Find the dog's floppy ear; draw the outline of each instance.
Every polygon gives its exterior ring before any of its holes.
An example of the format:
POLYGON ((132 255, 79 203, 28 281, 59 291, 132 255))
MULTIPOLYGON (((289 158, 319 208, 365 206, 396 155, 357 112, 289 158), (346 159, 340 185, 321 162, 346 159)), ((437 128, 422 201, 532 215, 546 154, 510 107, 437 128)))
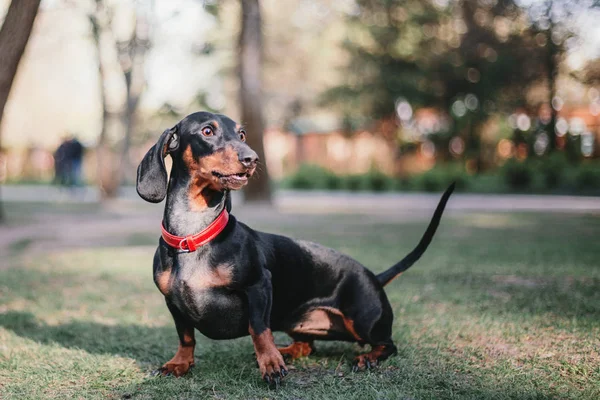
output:
POLYGON ((140 197, 149 202, 155 203, 159 203, 165 198, 167 190, 167 172, 165 166, 164 159, 167 154, 177 149, 179 145, 179 139, 176 126, 163 132, 156 144, 149 149, 138 167, 136 189, 140 197))

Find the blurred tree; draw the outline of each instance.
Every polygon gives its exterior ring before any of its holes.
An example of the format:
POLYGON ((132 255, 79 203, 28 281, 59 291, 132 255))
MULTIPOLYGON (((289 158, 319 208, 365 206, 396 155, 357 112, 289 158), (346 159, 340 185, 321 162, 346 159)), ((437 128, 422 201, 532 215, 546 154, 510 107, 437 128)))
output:
POLYGON ((564 57, 565 49, 565 40, 573 34, 569 30, 565 29, 564 25, 559 18, 569 18, 571 15, 570 5, 563 1, 559 5, 559 1, 551 0, 545 0, 538 5, 543 7, 541 15, 538 21, 536 21, 536 26, 541 32, 546 51, 545 50, 544 64, 548 88, 548 97, 547 102, 551 105, 550 110, 549 135, 550 137, 548 149, 550 153, 556 149, 556 133, 555 128, 557 117, 557 112, 558 106, 555 101, 556 95, 556 83, 559 73, 559 66, 564 57), (564 15, 558 16, 558 8, 562 9, 564 15))
MULTIPOLYGON (((3 113, 18 66, 30 36, 35 18, 39 8, 40 0, 12 0, 10 5, 0 32, 0 127, 2 121, 3 113)), ((4 220, 4 212, 0 202, 0 221, 4 220)), ((2 149, 0 140, 0 150, 2 149)))
POLYGON ((574 36, 574 31, 568 24, 572 21, 573 11, 583 5, 583 1, 575 0, 545 0, 537 2, 533 2, 529 8, 529 15, 536 35, 536 39, 543 51, 541 57, 541 71, 546 81, 547 89, 547 102, 550 106, 550 121, 545 125, 549 137, 548 152, 554 152, 557 144, 555 127, 557 119, 557 112, 562 106, 562 101, 557 95, 557 81, 560 71, 560 65, 564 61, 568 40, 574 36))
POLYGON ((97 152, 98 161, 97 166, 98 181, 103 198, 115 197, 121 184, 131 180, 134 174, 129 155, 132 137, 135 127, 135 115, 145 84, 143 67, 146 53, 150 47, 149 32, 149 26, 146 13, 139 11, 139 5, 133 5, 133 23, 127 37, 122 40, 116 39, 112 33, 111 15, 112 11, 106 8, 103 0, 95 0, 96 6, 95 11, 89 16, 92 27, 93 38, 97 51, 97 58, 100 88, 100 97, 103 116, 101 129, 98 141, 97 152), (107 143, 107 125, 114 116, 109 110, 105 89, 106 71, 105 62, 102 56, 102 35, 110 36, 117 54, 125 85, 125 106, 121 113, 121 122, 124 127, 124 131, 118 157, 107 143))
POLYGON ((96 149, 97 165, 97 179, 101 195, 103 199, 116 196, 118 188, 118 169, 112 159, 113 155, 107 140, 107 126, 112 115, 109 110, 105 85, 106 77, 106 71, 105 62, 102 56, 102 37, 107 29, 108 21, 108 17, 103 0, 95 0, 96 6, 94 12, 89 15, 90 22, 92 26, 92 35, 96 49, 96 53, 98 70, 100 101, 102 112, 101 126, 96 149))
POLYGON ((268 38, 264 44, 263 88, 265 117, 268 124, 284 126, 298 116, 314 116, 326 114, 313 100, 326 88, 339 82, 340 70, 334 67, 345 57, 338 44, 344 34, 345 22, 344 18, 345 12, 352 9, 352 2, 335 2, 320 0, 286 0, 286 8, 288 12, 282 13, 277 0, 262 0, 264 37, 268 38))
POLYGON ((511 0, 500 0, 494 2, 462 0, 456 3, 455 20, 459 35, 458 40, 454 45, 450 42, 446 52, 436 57, 432 74, 443 83, 444 90, 439 98, 444 109, 449 110, 455 121, 454 134, 462 136, 465 143, 465 157, 474 162, 473 167, 477 172, 489 167, 490 157, 486 157, 481 137, 483 126, 494 112, 512 112, 516 107, 525 105, 525 95, 528 87, 539 81, 540 60, 543 54, 535 42, 534 35, 524 18, 525 12, 511 0))
POLYGON ((265 126, 262 108, 262 74, 263 58, 261 16, 259 0, 241 0, 241 29, 239 39, 239 65, 241 121, 248 133, 247 138, 248 145, 255 150, 260 159, 260 163, 252 183, 245 188, 245 200, 250 201, 271 201, 270 184, 263 143, 263 137, 265 126))
POLYGON ((358 11, 348 16, 348 22, 353 27, 344 45, 350 57, 348 65, 346 83, 325 92, 323 98, 341 105, 344 114, 392 120, 399 124, 395 108, 400 99, 406 100, 414 108, 429 106, 440 108, 455 118, 453 133, 463 136, 465 143, 465 156, 475 161, 474 167, 478 171, 485 167, 481 146, 481 130, 493 111, 512 108, 525 102, 524 89, 536 80, 536 45, 528 25, 523 19, 524 11, 511 0, 483 1, 457 0, 444 7, 429 1, 357 0, 358 11))
POLYGON ((344 83, 323 93, 322 100, 326 103, 334 103, 340 106, 342 111, 348 120, 359 119, 363 117, 376 119, 387 118, 394 114, 396 101, 400 98, 408 99, 413 106, 422 106, 431 103, 440 89, 439 82, 431 79, 429 72, 431 61, 431 54, 445 50, 440 47, 440 42, 432 33, 440 28, 444 11, 429 1, 412 0, 402 1, 378 0, 356 0, 356 11, 347 15, 348 29, 348 36, 342 44, 349 56, 344 83), (424 26, 430 34, 424 34, 424 26))
POLYGON ((117 47, 120 65, 124 76, 126 91, 126 96, 125 109, 123 113, 123 123, 125 126, 125 131, 121 148, 119 184, 124 183, 132 179, 135 175, 135 169, 131 164, 129 154, 133 132, 135 128, 135 116, 139 101, 145 86, 144 63, 146 54, 150 47, 150 42, 149 33, 150 29, 146 13, 142 12, 136 7, 134 13, 134 24, 129 37, 122 41, 117 41, 117 47))

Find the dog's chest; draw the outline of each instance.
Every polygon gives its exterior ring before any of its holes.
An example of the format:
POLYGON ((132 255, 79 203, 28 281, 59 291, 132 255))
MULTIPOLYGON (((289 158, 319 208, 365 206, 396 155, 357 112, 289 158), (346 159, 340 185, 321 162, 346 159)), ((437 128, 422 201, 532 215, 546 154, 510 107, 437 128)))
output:
POLYGON ((167 292, 169 297, 183 309, 192 309, 199 314, 215 300, 215 292, 219 289, 225 289, 231 286, 233 279, 233 266, 228 264, 220 264, 213 266, 200 263, 190 265, 183 264, 175 270, 171 272, 169 282, 160 291, 167 292))
POLYGON ((203 291, 209 289, 231 286, 233 271, 233 266, 225 263, 214 266, 210 266, 202 263, 197 263, 197 264, 180 268, 176 275, 175 284, 181 289, 187 288, 193 291, 203 291))
POLYGON ((168 298, 188 319, 192 321, 197 329, 206 336, 217 339, 230 338, 242 336, 248 333, 247 300, 243 291, 236 290, 233 279, 234 266, 227 264, 214 266, 197 265, 192 268, 182 267, 172 275, 172 282, 169 288, 168 298))
POLYGON ((226 264, 220 264, 213 266, 202 263, 186 263, 180 265, 172 271, 169 271, 169 281, 166 288, 160 290, 164 292, 167 291, 170 295, 197 293, 208 291, 212 289, 227 287, 232 284, 233 266, 226 264))

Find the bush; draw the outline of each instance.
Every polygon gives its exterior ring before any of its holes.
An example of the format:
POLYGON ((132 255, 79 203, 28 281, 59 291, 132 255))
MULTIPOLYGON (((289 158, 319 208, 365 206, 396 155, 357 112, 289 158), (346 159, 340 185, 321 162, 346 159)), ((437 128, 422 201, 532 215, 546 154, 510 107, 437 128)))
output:
POLYGON ((420 184, 421 183, 420 187, 427 192, 436 192, 440 191, 443 186, 442 180, 440 175, 436 173, 426 173, 421 176, 420 184))
POLYGON ((325 177, 325 187, 322 189, 334 190, 338 190, 342 188, 343 182, 340 176, 334 174, 328 171, 328 172, 325 177))
POLYGON ((533 178, 533 171, 530 163, 524 162, 520 162, 514 159, 511 159, 506 162, 502 168, 502 173, 506 182, 510 188, 520 190, 526 189, 531 186, 533 178))
POLYGON ((372 170, 364 176, 363 188, 366 190, 370 190, 378 192, 390 190, 392 188, 394 183, 392 178, 376 170, 372 170))
POLYGON ((283 186, 298 189, 308 190, 311 189, 324 189, 333 190, 341 188, 341 178, 328 170, 316 165, 302 164, 298 170, 298 171, 283 182, 283 186))
POLYGON ((462 164, 440 164, 421 175, 401 178, 390 177, 374 169, 364 174, 359 174, 340 176, 324 168, 314 165, 302 165, 297 172, 283 181, 281 186, 303 190, 339 190, 380 192, 389 190, 439 192, 445 190, 452 181, 456 182, 457 191, 472 190, 477 192, 494 193, 517 191, 544 192, 550 189, 555 193, 600 194, 600 163, 592 161, 577 165, 571 165, 563 154, 553 154, 545 158, 520 162, 512 158, 500 169, 499 174, 491 173, 471 176, 465 170, 462 164))
POLYGON ((394 189, 394 179, 376 170, 372 170, 365 174, 340 176, 326 169, 316 165, 304 164, 296 172, 282 181, 282 187, 304 190, 318 189, 327 190, 341 190, 359 191, 363 190, 370 191, 384 191, 394 189))
POLYGON ((414 183, 413 188, 428 192, 439 192, 445 190, 452 182, 456 182, 456 188, 459 190, 463 190, 468 187, 469 176, 460 164, 442 164, 414 178, 414 183))
POLYGON ((575 175, 575 182, 576 188, 582 191, 596 191, 600 190, 600 166, 596 165, 588 164, 580 167, 580 168, 575 175))
POLYGON ((362 189, 363 187, 363 179, 361 175, 346 175, 348 176, 342 177, 343 181, 342 188, 347 190, 354 191, 358 191, 362 189))
POLYGON ((403 177, 395 180, 393 183, 392 189, 396 191, 409 191, 414 190, 415 183, 414 180, 409 177, 403 177))
POLYGON ((539 171, 543 180, 544 187, 548 189, 553 189, 559 187, 562 183, 564 179, 565 171, 569 168, 568 161, 563 153, 555 153, 539 161, 539 171))

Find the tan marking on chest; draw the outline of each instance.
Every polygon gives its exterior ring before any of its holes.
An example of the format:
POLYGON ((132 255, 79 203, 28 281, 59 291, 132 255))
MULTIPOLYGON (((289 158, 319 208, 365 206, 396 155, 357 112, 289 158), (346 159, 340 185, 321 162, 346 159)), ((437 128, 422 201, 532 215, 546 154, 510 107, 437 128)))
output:
POLYGON ((187 282, 189 286, 193 289, 199 290, 211 288, 229 286, 232 282, 233 267, 228 264, 222 264, 214 268, 203 267, 198 269, 187 282))

